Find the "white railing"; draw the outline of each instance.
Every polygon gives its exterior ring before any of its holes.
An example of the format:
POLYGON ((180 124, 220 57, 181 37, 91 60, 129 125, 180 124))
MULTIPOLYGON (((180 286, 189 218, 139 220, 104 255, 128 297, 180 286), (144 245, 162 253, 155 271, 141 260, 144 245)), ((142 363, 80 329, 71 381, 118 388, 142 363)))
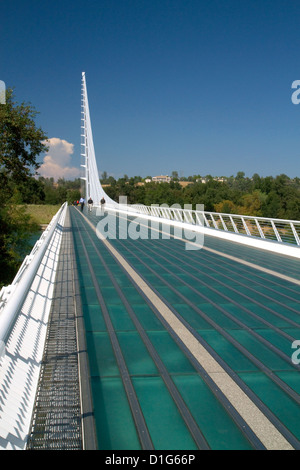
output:
POLYGON ((174 207, 161 206, 153 205, 149 206, 139 205, 120 205, 121 209, 133 210, 138 213, 147 215, 190 224, 227 232, 230 232, 251 237, 255 237, 266 240, 271 240, 280 243, 289 244, 300 247, 300 221, 249 216, 234 214, 227 214, 204 211, 185 209, 174 207))
POLYGON ((67 203, 64 203, 52 219, 48 226, 34 246, 30 254, 24 258, 23 262, 11 285, 3 287, 0 292, 0 359, 3 354, 5 349, 5 343, 15 319, 20 309, 24 302, 34 278, 54 232, 60 220, 61 216, 67 207, 67 203))

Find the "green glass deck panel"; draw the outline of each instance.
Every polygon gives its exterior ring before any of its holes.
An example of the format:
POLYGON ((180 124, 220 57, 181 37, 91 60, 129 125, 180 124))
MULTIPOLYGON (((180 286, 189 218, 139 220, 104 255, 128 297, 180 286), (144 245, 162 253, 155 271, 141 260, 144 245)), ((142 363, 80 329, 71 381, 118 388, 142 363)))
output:
POLYGON ((175 303, 174 302, 173 307, 180 315, 192 328, 196 330, 201 329, 211 329, 214 327, 200 315, 189 305, 188 305, 181 303, 175 303))
POLYGON ((195 450, 197 447, 188 430, 175 404, 167 390, 165 385, 161 377, 134 377, 133 381, 143 413, 145 417, 152 441, 156 450, 195 450))
POLYGON ((163 330, 164 331, 148 332, 148 337, 150 338, 151 342, 160 356, 164 364, 167 368, 170 374, 181 373, 195 373, 195 370, 186 356, 180 349, 168 332, 163 330))
MULTIPOLYGON (((78 230, 73 231, 85 322, 99 449, 139 449, 140 445, 111 343, 88 269, 79 234, 83 236, 93 269, 132 381, 155 449, 195 449, 195 443, 134 323, 95 251, 95 244, 126 299, 182 396, 211 449, 249 449, 251 445, 224 408, 208 388, 179 346, 165 329, 144 298, 82 217, 72 208, 73 223, 78 225, 78 230)), ((292 355, 291 338, 300 339, 300 286, 217 255, 206 250, 186 251, 183 243, 177 240, 108 240, 173 310, 214 351, 216 358, 220 357, 267 406, 290 431, 299 438, 295 423, 300 422, 300 406, 262 372, 254 362, 242 352, 244 348, 296 392, 300 391, 299 373, 289 359, 292 355), (286 360, 270 349, 262 340, 267 341, 287 356, 286 360)), ((205 246, 300 279, 298 261, 205 236, 205 246)), ((99 219, 94 215, 88 215, 95 226, 99 219)))
POLYGON ((240 305, 238 305, 227 302, 221 305, 225 312, 230 315, 234 317, 234 320, 238 326, 238 322, 243 322, 243 324, 250 328, 263 328, 264 326, 263 320, 266 319, 262 316, 258 315, 258 309, 254 307, 256 306, 244 304, 242 309, 240 305))
POLYGON ((236 426, 227 414, 216 398, 210 392, 202 379, 198 375, 189 376, 175 375, 174 380, 183 397, 190 408, 198 424, 202 430, 212 450, 246 450, 253 449, 247 440, 238 430, 236 426))
POLYGON ((117 377, 93 377, 91 382, 92 388, 97 437, 98 445, 99 450, 140 450, 141 448, 135 425, 128 403, 121 379, 117 377))
POLYGON ((81 290, 82 299, 82 303, 85 304, 93 305, 97 304, 97 295, 93 286, 88 286, 81 290))
POLYGON ((280 388, 273 382, 262 372, 255 372, 253 373, 241 373, 239 374, 242 379, 261 399, 288 429, 295 435, 298 440, 300 439, 300 429, 299 425, 300 419, 300 413, 299 406, 280 388))
POLYGON ((161 330, 162 326, 161 322, 160 321, 153 313, 149 306, 145 304, 144 305, 140 304, 136 304, 131 306, 136 316, 144 330, 149 331, 154 331, 161 330))
POLYGON ((140 336, 135 330, 131 332, 118 332, 117 335, 122 351, 123 355, 129 371, 130 375, 139 375, 143 376, 152 375, 158 375, 158 370, 140 336))
POLYGON ((213 305, 212 305, 208 303, 203 303, 201 304, 195 305, 210 319, 214 322, 216 323, 223 328, 232 329, 238 328, 238 326, 233 319, 232 319, 227 316, 220 310, 213 305))
POLYGON ((113 326, 116 331, 126 331, 135 330, 135 328, 134 324, 127 311, 124 305, 122 304, 114 304, 110 303, 112 304, 107 305, 107 307, 113 326))
POLYGON ((270 329, 260 329, 256 331, 264 338, 275 346, 281 351, 288 357, 290 358, 292 349, 291 348, 291 341, 295 340, 300 338, 300 329, 285 329, 285 333, 289 335, 289 337, 284 337, 275 331, 270 331, 270 329))
POLYGON ((198 330, 200 337, 208 343, 219 356, 223 358, 225 362, 230 368, 236 372, 243 371, 258 371, 257 367, 242 353, 223 336, 215 330, 211 331, 203 330, 198 330))
POLYGON ((117 363, 112 347, 108 333, 104 332, 87 332, 86 334, 87 346, 89 353, 90 373, 92 377, 96 377, 119 376, 119 371, 117 363))
POLYGON ((229 255, 233 256, 269 269, 273 269, 278 272, 295 278, 300 280, 299 263, 297 259, 274 253, 270 253, 260 249, 244 246, 238 243, 230 242, 221 239, 217 239, 213 237, 205 236, 205 246, 219 251, 229 255))
POLYGON ((291 361, 289 363, 280 357, 274 352, 270 350, 267 346, 263 344, 257 339, 252 336, 249 332, 242 330, 231 330, 230 334, 251 353, 256 357, 271 370, 295 370, 295 369, 291 361))
POLYGON ((102 313, 101 308, 99 304, 93 305, 84 304, 82 307, 83 314, 85 323, 85 328, 87 332, 94 331, 106 331, 106 326, 102 313))
MULTIPOLYGON (((273 311, 271 303, 266 303, 262 306, 248 302, 244 302, 242 307, 243 307, 252 313, 248 314, 248 321, 247 325, 254 328, 259 327, 265 325, 261 322, 264 321, 269 322, 273 327, 284 328, 290 328, 291 324, 288 320, 289 318, 297 323, 300 321, 299 315, 295 314, 286 315, 287 311, 285 310, 283 316, 279 312, 273 311), (258 316, 258 319, 255 319, 251 314, 258 316), (279 315, 275 314, 278 313, 279 315)), ((226 304, 222 305, 231 313, 235 315, 238 319, 242 318, 246 321, 246 316, 243 317, 243 315, 247 315, 241 307, 233 304, 226 304)))
POLYGON ((300 394, 300 389, 299 372, 297 371, 291 371, 293 372, 287 371, 277 371, 276 374, 279 377, 289 386, 297 393, 300 394))
POLYGON ((107 305, 122 305, 122 301, 119 296, 114 287, 112 286, 107 287, 105 286, 101 286, 101 292, 103 296, 104 300, 107 305))

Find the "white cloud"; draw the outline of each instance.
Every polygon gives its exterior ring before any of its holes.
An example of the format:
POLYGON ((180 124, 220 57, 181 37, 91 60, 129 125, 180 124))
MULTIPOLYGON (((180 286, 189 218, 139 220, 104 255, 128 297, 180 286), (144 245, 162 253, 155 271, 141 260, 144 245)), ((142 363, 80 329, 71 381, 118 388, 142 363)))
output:
POLYGON ((80 176, 80 169, 76 167, 71 166, 72 155, 74 152, 74 144, 70 143, 65 140, 53 137, 44 142, 49 148, 48 152, 45 156, 42 164, 39 169, 39 174, 44 177, 48 178, 52 177, 56 180, 59 178, 72 179, 80 176))

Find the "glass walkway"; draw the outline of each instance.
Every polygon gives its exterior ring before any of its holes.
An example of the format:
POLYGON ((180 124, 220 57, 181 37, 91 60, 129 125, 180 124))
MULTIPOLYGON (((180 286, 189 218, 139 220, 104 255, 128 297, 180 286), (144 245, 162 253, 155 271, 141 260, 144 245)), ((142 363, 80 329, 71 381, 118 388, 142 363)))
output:
MULTIPOLYGON (((95 209, 90 213, 70 206, 72 228, 86 338, 97 441, 98 449, 154 449, 159 450, 300 448, 300 384, 299 365, 293 361, 293 342, 300 339, 300 276, 298 260, 206 236, 203 249, 187 251, 183 240, 145 237, 134 240, 119 235, 114 239, 100 240, 96 230, 97 225, 106 214, 96 215, 95 209)), ((127 223, 134 223, 134 218, 128 217, 127 223)), ((119 214, 116 221, 126 216, 119 214)))

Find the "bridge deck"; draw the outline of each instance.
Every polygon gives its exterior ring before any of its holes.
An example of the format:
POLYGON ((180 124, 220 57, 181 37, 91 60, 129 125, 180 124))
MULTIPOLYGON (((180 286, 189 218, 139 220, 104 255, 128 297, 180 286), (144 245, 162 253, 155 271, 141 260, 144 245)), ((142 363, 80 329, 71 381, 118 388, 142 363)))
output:
MULTIPOLYGON (((187 251, 183 241, 171 239, 139 239, 135 240, 118 238, 101 241, 98 237, 95 228, 101 218, 95 212, 82 214, 72 206, 70 210, 86 335, 98 449, 204 449, 299 448, 300 432, 299 424, 300 418, 299 396, 300 388, 299 366, 292 363, 292 342, 300 338, 300 278, 299 261, 206 236, 203 249, 187 251)), ((128 217, 127 224, 133 221, 128 217)))

